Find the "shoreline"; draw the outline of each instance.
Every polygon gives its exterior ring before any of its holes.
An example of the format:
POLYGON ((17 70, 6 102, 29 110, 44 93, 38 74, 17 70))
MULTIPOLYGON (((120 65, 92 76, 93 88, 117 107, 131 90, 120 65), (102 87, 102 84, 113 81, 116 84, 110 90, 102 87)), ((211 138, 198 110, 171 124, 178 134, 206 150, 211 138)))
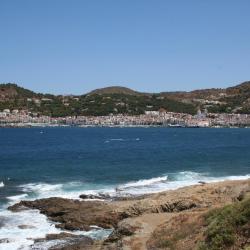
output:
POLYGON ((0 128, 66 128, 115 128, 188 128, 200 128, 198 129, 205 128, 244 128, 246 129, 250 128, 250 126, 205 126, 207 127, 199 126, 185 126, 177 125, 179 126, 169 125, 74 125, 54 124, 39 124, 33 123, 31 124, 12 124, 4 125, 0 124, 0 128))
MULTIPOLYGON (((183 213, 203 213, 215 207, 219 207, 236 202, 242 194, 250 192, 250 179, 244 180, 230 180, 208 183, 203 183, 179 188, 175 190, 162 191, 162 192, 124 199, 111 201, 109 200, 100 201, 78 200, 59 198, 48 198, 31 201, 22 201, 10 207, 10 210, 18 212, 25 207, 32 209, 37 209, 43 214, 56 223, 56 227, 74 232, 76 230, 91 230, 91 225, 95 225, 99 227, 114 230, 107 240, 101 241, 88 242, 88 248, 74 248, 77 249, 145 249, 146 243, 155 229, 166 220, 183 213), (134 248, 137 243, 144 242, 141 247, 134 248), (148 230, 149 234, 141 233, 142 228, 148 230), (128 248, 117 248, 121 243, 128 248)), ((71 249, 72 245, 72 241, 68 246, 64 241, 64 249, 71 249)), ((79 245, 81 241, 79 237, 74 244, 79 245)), ((73 238, 69 234, 66 238, 73 238)), ((44 242, 49 241, 44 238, 44 242)))

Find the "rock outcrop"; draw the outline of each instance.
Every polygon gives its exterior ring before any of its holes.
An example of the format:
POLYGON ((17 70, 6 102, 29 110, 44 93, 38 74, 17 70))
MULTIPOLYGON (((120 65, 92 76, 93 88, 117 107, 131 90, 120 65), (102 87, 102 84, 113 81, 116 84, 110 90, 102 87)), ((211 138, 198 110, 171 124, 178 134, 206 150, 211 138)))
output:
MULTIPOLYGON (((116 200, 98 201, 75 200, 60 198, 51 198, 32 201, 22 201, 8 208, 13 212, 17 212, 23 209, 39 209, 41 213, 47 215, 50 220, 57 222, 56 227, 69 230, 91 230, 93 225, 105 228, 113 228, 113 233, 100 245, 92 244, 85 238, 75 238, 69 235, 57 235, 56 237, 70 238, 64 248, 59 248, 64 250, 73 249, 100 249, 104 250, 119 249, 147 249, 147 242, 151 237, 154 230, 164 223, 174 223, 175 218, 182 218, 188 221, 189 216, 196 216, 200 219, 199 215, 207 211, 212 208, 219 207, 236 202, 238 202, 250 196, 250 180, 244 181, 230 181, 206 184, 191 186, 170 191, 145 196, 137 198, 116 200), (182 213, 186 215, 183 218, 182 213)), ((51 239, 50 235, 45 240, 51 239)), ((81 198, 90 198, 84 196, 81 198)))
POLYGON ((43 244, 46 243, 49 245, 53 245, 48 249, 51 250, 70 250, 93 249, 93 247, 94 241, 89 237, 67 233, 62 233, 58 234, 47 234, 45 238, 37 239, 36 238, 34 245, 30 248, 35 249, 39 249, 39 244, 43 244))
POLYGON ((13 212, 17 212, 24 208, 36 209, 40 210, 41 213, 46 215, 51 220, 60 223, 55 226, 62 229, 71 230, 90 230, 92 225, 98 226, 104 228, 111 228, 115 227, 120 218, 119 214, 113 211, 109 204, 104 202, 94 201, 83 201, 60 198, 56 198, 54 197, 52 198, 43 199, 32 201, 22 201, 8 208, 13 212))

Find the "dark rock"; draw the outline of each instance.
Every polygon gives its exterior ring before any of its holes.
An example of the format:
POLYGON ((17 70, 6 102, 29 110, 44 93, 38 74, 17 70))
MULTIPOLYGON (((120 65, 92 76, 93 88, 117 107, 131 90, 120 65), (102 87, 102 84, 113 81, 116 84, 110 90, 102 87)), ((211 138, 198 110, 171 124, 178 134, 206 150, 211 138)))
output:
POLYGON ((100 199, 104 200, 111 199, 110 195, 106 194, 103 194, 101 193, 97 195, 89 194, 83 194, 79 196, 81 199, 100 199))
POLYGON ((7 222, 8 224, 8 219, 6 217, 2 216, 0 216, 0 229, 6 225, 7 222))
POLYGON ((7 238, 1 238, 0 240, 0 244, 3 243, 9 243, 11 241, 7 238))
POLYGON ((18 228, 23 229, 31 229, 36 227, 29 225, 28 225, 18 225, 18 228))
POLYGON ((204 185, 207 183, 203 181, 199 181, 198 183, 204 185))

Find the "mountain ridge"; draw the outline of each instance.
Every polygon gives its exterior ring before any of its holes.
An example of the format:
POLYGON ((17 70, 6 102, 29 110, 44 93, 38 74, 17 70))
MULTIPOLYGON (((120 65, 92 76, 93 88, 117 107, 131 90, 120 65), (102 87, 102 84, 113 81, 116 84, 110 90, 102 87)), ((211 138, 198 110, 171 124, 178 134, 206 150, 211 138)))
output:
POLYGON ((146 112, 144 111, 158 110, 162 108, 167 111, 174 112, 195 114, 200 109, 213 113, 250 113, 250 80, 231 87, 223 88, 200 89, 191 91, 180 91, 153 93, 145 93, 121 86, 111 86, 94 90, 88 93, 80 95, 58 95, 37 93, 28 89, 24 88, 12 83, 0 84, 0 112, 4 109, 23 109, 45 115, 54 116, 83 115, 98 115, 119 114, 137 115, 146 112))
MULTIPOLYGON (((188 91, 176 90, 178 91, 171 91, 149 92, 144 92, 138 91, 128 87, 118 85, 114 85, 100 88, 94 89, 88 92, 81 94, 65 94, 64 96, 72 95, 73 96, 91 95, 94 94, 122 94, 139 95, 160 94, 179 94, 196 93, 212 91, 229 91, 231 90, 245 88, 250 89, 250 81, 245 81, 236 85, 224 88, 212 88, 196 89, 188 91)), ((31 92, 34 94, 44 95, 63 96, 62 94, 57 94, 41 93, 30 90, 15 83, 0 83, 0 96, 1 94, 1 90, 4 88, 15 88, 20 89, 31 92)))

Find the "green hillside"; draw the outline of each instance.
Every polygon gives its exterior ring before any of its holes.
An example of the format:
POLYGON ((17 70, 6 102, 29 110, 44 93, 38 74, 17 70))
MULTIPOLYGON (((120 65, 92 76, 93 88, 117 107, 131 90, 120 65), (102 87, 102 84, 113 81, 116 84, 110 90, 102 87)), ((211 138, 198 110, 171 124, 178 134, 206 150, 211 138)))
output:
POLYGON ((221 113, 221 112, 232 113, 250 113, 250 82, 246 82, 239 85, 225 89, 213 89, 197 90, 189 92, 173 92, 151 93, 142 93, 124 87, 114 86, 95 90, 87 94, 77 96, 71 95, 67 96, 36 93, 27 89, 22 88, 15 84, 0 84, 0 112, 4 109, 10 109, 27 110, 31 112, 55 117, 73 115, 91 115, 95 116, 99 115, 120 114, 124 114, 135 115, 142 114, 146 111, 164 109, 170 112, 177 112, 195 114, 199 108, 206 109, 210 112, 221 113))

